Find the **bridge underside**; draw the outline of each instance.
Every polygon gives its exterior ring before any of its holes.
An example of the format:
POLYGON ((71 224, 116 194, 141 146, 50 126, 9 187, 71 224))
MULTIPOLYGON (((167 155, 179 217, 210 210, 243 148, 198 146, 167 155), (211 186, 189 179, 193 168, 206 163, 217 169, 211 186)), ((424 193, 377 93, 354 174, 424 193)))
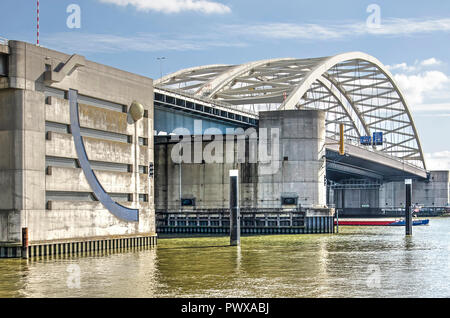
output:
POLYGON ((377 180, 386 182, 397 181, 401 181, 408 179, 426 180, 426 174, 417 175, 404 170, 402 170, 376 162, 349 156, 341 156, 336 152, 327 149, 327 179, 332 181, 339 182, 348 179, 366 179, 377 180))
POLYGON ((367 178, 386 182, 395 181, 401 181, 406 179, 427 180, 427 173, 425 170, 385 155, 370 148, 361 147, 350 144, 345 144, 346 154, 342 157, 338 151, 338 145, 330 139, 327 139, 326 153, 327 165, 327 179, 335 181, 351 178, 367 178))
POLYGON ((349 144, 345 144, 345 156, 339 155, 338 144, 332 138, 327 138, 326 144, 327 172, 328 179, 337 181, 350 178, 367 178, 377 180, 381 180, 385 182, 396 181, 401 181, 407 179, 412 179, 423 180, 427 179, 427 171, 419 167, 412 165, 405 161, 402 161, 375 150, 371 147, 349 144))

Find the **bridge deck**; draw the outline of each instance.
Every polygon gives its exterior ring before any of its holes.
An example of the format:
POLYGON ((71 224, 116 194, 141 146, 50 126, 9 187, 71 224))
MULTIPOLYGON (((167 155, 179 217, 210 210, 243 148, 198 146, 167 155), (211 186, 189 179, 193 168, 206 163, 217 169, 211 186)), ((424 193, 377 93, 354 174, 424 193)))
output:
POLYGON ((412 178, 427 179, 427 171, 423 169, 410 164, 397 158, 392 157, 370 148, 349 144, 345 144, 346 156, 338 156, 339 146, 336 140, 327 138, 326 143, 326 147, 328 154, 333 153, 332 156, 327 155, 327 168, 333 170, 338 170, 346 174, 358 173, 355 169, 359 170, 359 173, 367 177, 378 179, 399 180, 407 178, 412 178))
MULTIPOLYGON (((375 179, 401 180, 407 178, 412 178, 427 179, 427 171, 411 164, 406 161, 385 154, 368 147, 346 143, 346 156, 337 156, 339 146, 336 140, 327 137, 326 143, 327 155, 327 170, 334 171, 341 175, 358 175, 375 179)), ((210 125, 204 125, 204 129, 215 125, 224 132, 226 127, 234 128, 241 127, 245 129, 249 127, 258 127, 259 117, 257 114, 244 109, 214 100, 208 99, 203 99, 198 96, 192 96, 185 92, 176 91, 165 88, 155 88, 155 109, 170 110, 190 116, 206 119, 206 123, 211 122, 210 125)), ((166 132, 168 133, 172 132, 174 128, 178 128, 179 122, 175 119, 170 123, 166 123, 167 127, 166 132)), ((188 123, 184 122, 188 127, 183 127, 193 130, 193 119, 188 123)))

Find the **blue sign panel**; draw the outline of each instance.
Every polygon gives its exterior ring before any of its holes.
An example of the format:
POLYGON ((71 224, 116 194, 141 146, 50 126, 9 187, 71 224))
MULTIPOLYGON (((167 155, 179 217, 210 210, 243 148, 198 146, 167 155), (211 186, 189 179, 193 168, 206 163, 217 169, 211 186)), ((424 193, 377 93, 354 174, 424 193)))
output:
POLYGON ((372 143, 372 138, 369 136, 362 136, 361 135, 360 140, 361 145, 371 145, 372 143))
POLYGON ((381 132, 374 132, 373 135, 373 145, 383 145, 383 133, 381 132))

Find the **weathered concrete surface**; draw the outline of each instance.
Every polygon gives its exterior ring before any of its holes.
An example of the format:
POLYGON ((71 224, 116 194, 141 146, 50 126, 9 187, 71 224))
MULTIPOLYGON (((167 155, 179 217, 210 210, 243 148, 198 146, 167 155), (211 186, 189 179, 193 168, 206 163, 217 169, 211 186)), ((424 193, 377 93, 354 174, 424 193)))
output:
MULTIPOLYGON (((326 201, 326 191, 324 183, 325 167, 324 155, 325 121, 324 113, 320 111, 280 111, 260 113, 260 128, 267 128, 269 135, 273 127, 273 133, 278 134, 278 145, 270 139, 265 140, 259 136, 260 147, 267 148, 269 156, 276 154, 272 159, 273 172, 267 173, 267 164, 250 162, 250 148, 253 143, 247 139, 246 146, 245 163, 238 163, 238 145, 239 141, 235 140, 232 147, 227 148, 226 137, 221 147, 216 149, 220 163, 182 163, 181 168, 181 198, 196 198, 196 208, 203 209, 229 208, 229 171, 235 169, 239 170, 240 194, 240 205, 244 208, 293 208, 282 205, 282 196, 298 198, 298 205, 305 207, 325 207, 326 201), (275 146, 279 147, 278 152, 273 152, 275 146)), ((164 142, 156 144, 155 152, 156 188, 156 209, 161 210, 171 210, 176 211, 180 209, 180 166, 174 163, 171 155, 176 143, 164 142)), ((204 151, 210 144, 210 140, 191 144, 192 162, 195 148, 204 151)))
MULTIPOLYGON (((355 215, 360 216, 381 215, 382 210, 395 210, 400 211, 405 207, 406 195, 405 181, 394 181, 384 180, 376 187, 366 188, 362 185, 360 189, 356 184, 345 189, 343 197, 342 192, 344 191, 340 188, 330 192, 333 194, 330 198, 329 202, 335 204, 336 208, 340 209, 345 208, 345 216, 355 215), (344 208, 342 204, 344 198, 344 208)), ((450 206, 450 192, 449 171, 431 171, 428 180, 413 180, 412 193, 412 204, 429 208, 436 207, 445 207, 450 206)))
POLYGON ((260 112, 260 128, 273 129, 277 127, 280 131, 280 140, 281 150, 278 157, 280 169, 275 174, 262 175, 260 170, 258 176, 258 201, 263 202, 262 206, 281 206, 281 196, 289 197, 297 195, 299 204, 304 207, 326 207, 326 188, 324 183, 325 173, 325 113, 321 111, 310 110, 306 111, 289 110, 283 111, 260 112))
POLYGON ((9 47, 7 45, 1 44, 0 45, 0 54, 9 54, 9 47))
POLYGON ((148 166, 153 159, 153 84, 151 79, 85 60, 82 66, 75 63, 67 73, 51 84, 45 81, 45 70, 58 72, 69 59, 69 55, 19 41, 8 41, 8 77, 0 83, 0 185, 0 242, 21 242, 21 227, 29 227, 29 242, 51 240, 76 239, 90 236, 125 235, 155 232, 153 181, 149 176, 140 172, 139 166, 148 166), (95 171, 107 191, 129 195, 132 201, 123 203, 127 207, 139 209, 139 222, 127 223, 116 218, 96 202, 46 202, 46 191, 60 191, 72 193, 91 191, 81 170, 64 167, 50 167, 51 174, 46 174, 46 156, 77 159, 72 136, 69 129, 66 133, 46 132, 46 122, 70 126, 69 103, 63 97, 48 96, 49 88, 63 92, 73 88, 81 95, 97 100, 122 105, 125 110, 135 100, 143 104, 147 115, 135 124, 128 122, 126 113, 107 109, 86 102, 80 103, 80 123, 82 127, 130 137, 127 142, 108 140, 100 136, 83 138, 89 159, 102 162, 128 164, 132 168, 127 174, 114 171, 95 171), (139 201, 140 195, 146 195, 148 202, 139 201), (147 140, 146 145, 139 145, 142 138, 147 140))
MULTIPOLYGON (((88 192, 92 191, 81 169, 55 167, 51 167, 51 175, 46 175, 46 191, 63 191, 88 192), (61 182, 61 180, 68 180, 65 182, 61 182)), ((110 171, 95 171, 96 175, 106 192, 111 193, 125 193, 134 192, 130 190, 133 184, 133 174, 131 173, 116 172, 110 171)), ((139 193, 147 193, 148 188, 148 184, 139 184, 140 189, 139 193)))
MULTIPOLYGON (((444 207, 450 205, 450 171, 431 171, 429 181, 413 181, 412 192, 412 204, 422 205, 428 207, 444 207)), ((383 185, 380 190, 380 201, 381 207, 400 207, 405 205, 405 182, 390 182, 383 185)))
POLYGON ((0 185, 2 189, 0 196, 0 212, 7 224, 1 228, 2 236, 7 241, 17 241, 21 239, 21 229, 20 225, 22 215, 20 211, 44 209, 45 205, 45 123, 43 119, 44 105, 43 95, 37 92, 26 90, 5 89, 0 91, 0 148, 5 149, 0 157, 0 185))
MULTIPOLYGON (((345 208, 355 209, 366 208, 380 208, 380 189, 344 189, 344 202, 345 208)), ((335 189, 334 194, 336 208, 343 209, 342 202, 342 189, 335 189)))
MULTIPOLYGON (((205 164, 200 163, 196 164, 187 164, 183 163, 181 169, 181 194, 182 198, 195 198, 197 206, 203 208, 228 208, 229 176, 229 170, 238 169, 240 165, 238 164, 217 163, 205 164)), ((173 162, 171 156, 175 143, 156 144, 155 153, 155 201, 156 209, 173 210, 180 210, 180 170, 179 165, 173 162)), ((249 199, 246 195, 241 193, 241 198, 249 199)), ((201 144, 201 149, 205 150, 206 144, 201 144)))

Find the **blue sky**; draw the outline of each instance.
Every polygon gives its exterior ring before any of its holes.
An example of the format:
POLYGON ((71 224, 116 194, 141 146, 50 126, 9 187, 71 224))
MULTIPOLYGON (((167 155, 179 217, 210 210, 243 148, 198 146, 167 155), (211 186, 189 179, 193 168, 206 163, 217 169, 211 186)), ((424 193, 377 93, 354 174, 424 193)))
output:
MULTIPOLYGON (((207 64, 237 64, 255 60, 279 57, 294 57, 298 58, 327 56, 348 51, 362 51, 376 57, 390 68, 398 83, 405 93, 415 119, 430 168, 435 169, 450 168, 450 1, 435 0, 423 1, 391 1, 320 0, 314 1, 268 0, 47 0, 40 0, 40 40, 42 45, 69 53, 81 54, 94 61, 153 78, 160 77, 160 65, 156 57, 167 57, 161 66, 164 74, 192 66, 207 64), (367 9, 370 4, 376 4, 380 7, 381 27, 375 31, 367 30, 366 21, 371 14, 367 9), (66 21, 69 15, 66 11, 69 4, 77 4, 81 9, 81 28, 68 28, 66 21)), ((0 37, 36 42, 36 0, 1 0, 0 37)))

